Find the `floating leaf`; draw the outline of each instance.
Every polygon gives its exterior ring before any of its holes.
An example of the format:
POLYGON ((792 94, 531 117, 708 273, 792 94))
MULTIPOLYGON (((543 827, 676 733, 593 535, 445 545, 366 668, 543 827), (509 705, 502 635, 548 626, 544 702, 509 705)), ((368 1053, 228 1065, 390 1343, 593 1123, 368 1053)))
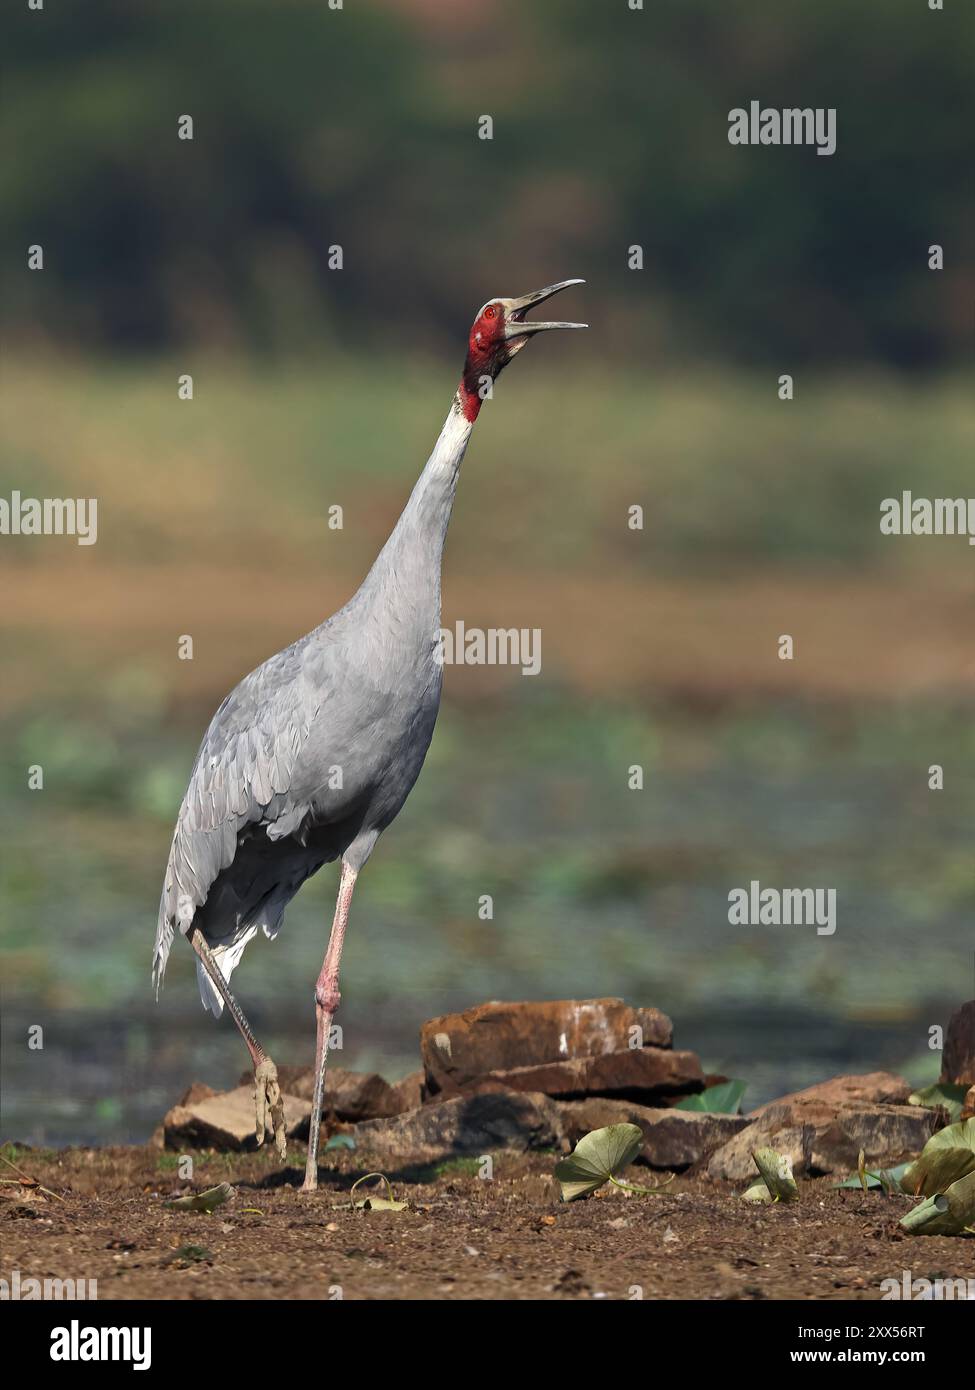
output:
POLYGON ((730 1080, 710 1087, 700 1093, 688 1096, 679 1101, 673 1109, 716 1114, 739 1114, 743 1096, 748 1084, 740 1080, 730 1080))
POLYGON ((945 1191, 948 1186, 975 1170, 975 1118, 944 1127, 929 1139, 917 1160, 910 1165, 901 1182, 903 1190, 914 1195, 934 1196, 945 1191))
POLYGON ((951 1122, 957 1122, 960 1118, 968 1088, 965 1084, 938 1082, 912 1094, 909 1098, 908 1104, 946 1111, 951 1122))
POLYGON ((957 1235, 968 1231, 975 1235, 975 1170, 946 1187, 944 1192, 928 1197, 916 1206, 902 1218, 900 1224, 908 1233, 916 1235, 957 1235))
POLYGON ((752 1157, 774 1201, 790 1202, 799 1201, 799 1190, 792 1173, 792 1162, 788 1155, 782 1154, 771 1148, 766 1148, 753 1153, 752 1157))
POLYGON ((384 1174, 378 1173, 372 1173, 363 1176, 354 1183, 350 1192, 350 1198, 353 1209, 360 1210, 399 1211, 407 1209, 409 1203, 394 1200, 391 1185, 388 1178, 384 1174), (388 1195, 384 1198, 373 1196, 356 1199, 355 1193, 360 1184, 373 1179, 379 1179, 385 1186, 388 1195))
POLYGON ((235 1196, 235 1189, 226 1181, 217 1186, 199 1193, 165 1201, 163 1205, 166 1209, 183 1210, 211 1213, 217 1208, 235 1196))

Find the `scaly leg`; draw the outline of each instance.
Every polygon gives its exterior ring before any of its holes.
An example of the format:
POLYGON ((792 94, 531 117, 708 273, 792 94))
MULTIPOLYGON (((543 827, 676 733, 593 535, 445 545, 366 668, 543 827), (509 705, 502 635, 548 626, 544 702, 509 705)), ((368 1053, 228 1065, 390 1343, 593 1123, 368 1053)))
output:
POLYGON ((191 927, 188 934, 190 943, 215 987, 223 999, 248 1048, 254 1068, 255 1083, 256 1136, 258 1145, 263 1144, 266 1131, 273 1134, 276 1147, 282 1159, 286 1157, 286 1136, 283 1104, 275 1065, 261 1047, 240 1007, 232 994, 219 966, 199 928, 191 927))
POLYGON ((315 1078, 308 1144, 308 1153, 305 1179, 301 1190, 307 1192, 317 1190, 318 1182, 317 1160, 327 1061, 328 1040, 333 1018, 340 1001, 338 986, 339 969, 351 901, 357 874, 343 859, 335 912, 327 949, 315 990, 317 1031, 315 1078))

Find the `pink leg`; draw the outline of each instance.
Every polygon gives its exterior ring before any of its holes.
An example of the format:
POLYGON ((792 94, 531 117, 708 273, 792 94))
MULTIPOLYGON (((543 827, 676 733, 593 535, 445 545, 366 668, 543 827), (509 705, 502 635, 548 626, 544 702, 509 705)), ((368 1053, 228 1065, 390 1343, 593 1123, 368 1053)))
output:
POLYGON ((315 990, 317 1033, 315 1072, 316 1077, 312 1103, 306 1171, 302 1192, 318 1190, 317 1160, 327 1061, 328 1040, 333 1018, 340 1001, 338 985, 340 963, 351 901, 357 874, 343 859, 335 913, 327 949, 315 990))

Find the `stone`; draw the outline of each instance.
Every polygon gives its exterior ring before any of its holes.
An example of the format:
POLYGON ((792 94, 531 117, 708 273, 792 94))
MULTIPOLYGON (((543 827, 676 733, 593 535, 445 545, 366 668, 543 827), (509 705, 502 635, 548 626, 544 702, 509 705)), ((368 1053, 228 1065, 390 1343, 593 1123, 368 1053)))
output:
MULTIPOLYGON (((175 1107, 167 1114, 163 1122, 166 1147, 170 1149, 205 1148, 240 1150, 256 1148, 254 1086, 250 1085, 175 1107)), ((289 1138, 307 1132, 310 1115, 310 1102, 289 1094, 284 1094, 285 1129, 289 1138)))
MULTIPOLYGON (((218 1092, 205 1083, 196 1081, 191 1084, 178 1103, 181 1107, 188 1107, 200 1101, 216 1096, 218 1092)), ((250 1072, 243 1080, 252 1082, 250 1072)))
MULTIPOLYGON (((409 1107, 409 1098, 403 1095, 380 1075, 375 1073, 362 1073, 330 1065, 327 1067, 323 1117, 351 1122, 372 1118, 390 1117, 409 1107)), ((279 1084, 283 1092, 310 1102, 313 1095, 315 1076, 313 1067, 282 1066, 278 1068, 279 1084)), ((241 1084, 252 1084, 250 1072, 241 1076, 241 1084)))
POLYGON ((462 1088, 462 1094, 487 1093, 504 1089, 543 1093, 551 1097, 566 1099, 599 1096, 623 1098, 646 1104, 662 1099, 702 1091, 703 1077, 699 1060, 694 1053, 658 1048, 635 1048, 598 1056, 589 1056, 492 1072, 462 1088))
POLYGON ((947 1028, 942 1056, 941 1080, 948 1083, 975 1085, 975 999, 964 1003, 952 1016, 947 1028))
POLYGON ((931 1135, 934 1122, 933 1113, 920 1107, 853 1101, 841 1108, 815 1097, 794 1099, 765 1106, 757 1116, 748 1116, 750 1124, 713 1154, 706 1169, 710 1177, 740 1182, 758 1176, 751 1154, 759 1148, 770 1147, 789 1156, 796 1176, 831 1174, 845 1179, 856 1169, 859 1150, 863 1148, 868 1165, 890 1166, 919 1153, 931 1135))
POLYGON ((559 1107, 566 1136, 573 1145, 589 1131, 615 1124, 628 1123, 637 1125, 643 1131, 644 1141, 640 1157, 651 1167, 670 1170, 684 1169, 702 1161, 748 1126, 750 1121, 742 1115, 714 1114, 644 1106, 628 1101, 595 1097, 579 1101, 561 1102, 559 1107))
POLYGON ((964 1119, 975 1118, 975 1084, 968 1091, 964 1099, 960 1119, 964 1119))
POLYGON ((352 1132, 358 1147, 378 1153, 384 1163, 422 1164, 453 1156, 487 1154, 498 1149, 512 1149, 523 1152, 531 1148, 558 1147, 563 1139, 562 1123, 557 1105, 545 1095, 505 1091, 489 1094, 447 1099, 436 1105, 425 1105, 394 1118, 364 1121, 356 1125, 352 1132))
POLYGON ((424 1100, 424 1072, 420 1070, 411 1073, 392 1085, 392 1089, 395 1093, 397 1109, 394 1113, 400 1113, 417 1108, 424 1100))
POLYGON ((488 1073, 580 1057, 591 1057, 628 1049, 636 1036, 642 1047, 670 1048, 673 1030, 669 1019, 657 1009, 630 1007, 618 999, 607 999, 510 1003, 490 1002, 427 1021, 421 1028, 421 1055, 429 1094, 462 1086, 488 1073))
POLYGON ((876 1072, 859 1075, 841 1075, 813 1085, 800 1091, 778 1098, 752 1112, 753 1119, 772 1107, 817 1099, 838 1109, 849 1103, 906 1104, 913 1089, 908 1082, 901 1077, 888 1072, 876 1072))

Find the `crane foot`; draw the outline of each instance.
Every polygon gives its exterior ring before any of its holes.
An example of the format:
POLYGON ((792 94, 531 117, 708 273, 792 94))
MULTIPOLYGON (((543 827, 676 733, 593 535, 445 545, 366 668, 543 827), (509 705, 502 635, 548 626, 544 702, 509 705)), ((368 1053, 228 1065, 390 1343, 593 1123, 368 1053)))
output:
POLYGON ((286 1158, 286 1139, 284 1109, 276 1066, 270 1058, 266 1058, 255 1067, 256 1138, 258 1146, 263 1144, 266 1133, 273 1134, 275 1145, 281 1158, 286 1158))

